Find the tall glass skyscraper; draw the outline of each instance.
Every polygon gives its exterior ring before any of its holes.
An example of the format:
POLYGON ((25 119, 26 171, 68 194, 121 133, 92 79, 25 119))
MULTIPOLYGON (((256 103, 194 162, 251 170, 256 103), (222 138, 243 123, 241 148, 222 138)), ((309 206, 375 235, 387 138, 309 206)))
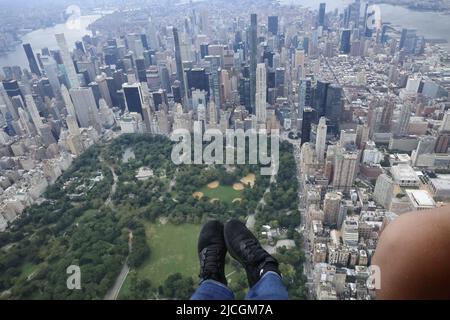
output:
POLYGON ((256 112, 255 102, 256 94, 256 79, 257 57, 257 14, 251 14, 251 20, 249 40, 250 68, 250 100, 251 108, 254 115, 256 112))
POLYGON ((178 29, 174 27, 173 29, 173 33, 175 48, 175 56, 177 72, 177 78, 180 82, 181 97, 184 98, 184 88, 185 88, 184 84, 183 67, 181 55, 180 44, 178 29))
POLYGON ((30 71, 34 74, 41 76, 41 73, 39 68, 35 57, 31 46, 29 43, 25 43, 27 44, 23 44, 23 47, 30 67, 30 71))
POLYGON ((325 26, 325 17, 326 7, 326 3, 320 3, 318 19, 318 25, 321 26, 325 26))

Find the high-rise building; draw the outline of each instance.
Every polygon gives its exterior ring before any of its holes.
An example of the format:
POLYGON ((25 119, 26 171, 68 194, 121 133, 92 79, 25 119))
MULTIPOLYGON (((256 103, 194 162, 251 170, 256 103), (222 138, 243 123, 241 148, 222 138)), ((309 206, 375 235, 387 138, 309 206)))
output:
POLYGON ((40 60, 43 66, 43 71, 44 69, 45 74, 49 81, 53 91, 56 94, 60 89, 61 84, 60 83, 58 76, 58 68, 56 62, 53 57, 43 55, 45 56, 41 56, 40 60))
POLYGON ((77 122, 76 118, 71 115, 69 115, 66 117, 66 121, 68 128, 70 134, 75 136, 80 134, 80 129, 77 122))
POLYGON ((43 123, 38 110, 35 102, 32 95, 27 95, 25 96, 25 100, 27 107, 28 111, 31 117, 31 119, 39 135, 40 133, 41 135, 41 129, 43 125, 43 123))
POLYGON ((221 63, 221 57, 218 55, 210 55, 205 57, 205 60, 209 62, 210 64, 209 87, 210 98, 215 102, 217 108, 220 109, 222 105, 220 90, 220 85, 221 63))
POLYGON ((106 74, 102 73, 101 75, 97 76, 95 80, 98 85, 98 87, 101 98, 103 98, 108 106, 111 107, 113 107, 113 105, 109 89, 106 77, 106 74))
POLYGON ((157 33, 154 23, 151 17, 148 19, 147 32, 147 37, 150 42, 150 44, 149 44, 151 48, 156 50, 159 49, 159 44, 158 40, 157 33))
POLYGON ((253 115, 256 111, 255 107, 256 95, 256 79, 257 57, 257 14, 251 14, 251 21, 249 33, 249 45, 250 67, 250 103, 253 115))
POLYGON ((26 135, 32 135, 33 133, 33 129, 31 124, 28 119, 28 115, 26 111, 22 108, 20 107, 17 112, 18 112, 19 117, 18 121, 20 132, 19 134, 26 135))
POLYGON ((416 46, 417 38, 417 31, 414 29, 406 29, 405 27, 402 31, 399 45, 399 49, 403 49, 408 53, 413 53, 416 46))
POLYGON ((261 63, 257 65, 256 76, 256 115, 258 123, 265 123, 267 116, 267 93, 266 76, 267 78, 265 63, 261 63))
POLYGON ((293 74, 295 79, 299 79, 303 78, 305 71, 305 59, 306 59, 304 50, 300 48, 296 48, 294 57, 293 66, 293 74))
POLYGON ((143 118, 143 95, 141 85, 140 83, 128 84, 130 83, 125 83, 122 85, 123 95, 124 93, 125 104, 128 111, 128 112, 132 112, 139 113, 143 118))
POLYGON ((39 68, 35 57, 31 46, 29 43, 25 43, 27 44, 23 44, 23 46, 28 62, 30 67, 30 71, 38 76, 41 76, 41 73, 39 68))
POLYGON ((380 132, 390 132, 391 130, 391 125, 394 109, 394 104, 386 99, 386 100, 383 101, 382 105, 383 107, 381 115, 380 124, 379 128, 380 132))
POLYGON ((332 131, 337 135, 339 128, 339 122, 341 117, 343 102, 342 97, 343 99, 343 91, 342 87, 332 84, 327 87, 326 94, 325 114, 326 118, 330 120, 330 123, 332 127, 332 131))
POLYGON ((430 154, 434 153, 437 138, 434 136, 422 136, 419 138, 419 142, 417 148, 412 152, 411 159, 414 167, 415 166, 419 166, 419 162, 421 154, 422 155, 430 154))
POLYGON ((76 113, 77 118, 79 122, 80 127, 87 128, 91 126, 95 127, 97 125, 96 121, 97 111, 97 106, 94 95, 91 88, 81 87, 79 88, 73 88, 69 90, 73 103, 76 113))
POLYGON ((202 90, 197 90, 199 89, 192 91, 192 107, 194 111, 195 112, 196 112, 198 107, 200 104, 204 106, 206 111, 207 101, 207 92, 202 90))
POLYGON ((440 132, 450 132, 450 111, 447 111, 444 116, 443 119, 442 123, 439 129, 440 132))
POLYGON ((77 119, 76 112, 75 108, 70 96, 69 91, 68 91, 66 86, 62 84, 61 89, 61 94, 66 107, 67 114, 72 116, 75 119, 77 119))
POLYGON ((326 119, 325 117, 321 117, 319 121, 319 123, 317 127, 316 142, 315 147, 317 158, 319 163, 323 163, 325 158, 325 152, 326 142, 327 130, 326 119))
POLYGON ((349 144, 356 144, 357 134, 355 130, 353 129, 345 129, 340 131, 340 139, 339 141, 340 145, 345 147, 346 146, 349 144))
POLYGON ((301 129, 302 135, 301 142, 302 146, 305 143, 310 142, 311 136, 311 132, 312 122, 314 121, 315 117, 315 113, 313 109, 308 107, 304 109, 302 123, 302 131, 301 129))
POLYGON ((314 96, 314 109, 316 110, 317 114, 318 117, 322 117, 326 115, 327 95, 328 88, 330 84, 331 83, 319 80, 316 85, 314 96))
POLYGON ((181 99, 183 100, 185 95, 184 88, 185 90, 183 66, 181 54, 180 41, 178 31, 178 29, 174 27, 173 29, 173 33, 175 48, 175 55, 177 74, 177 80, 180 81, 181 99))
POLYGON ((346 147, 338 145, 335 150, 334 169, 333 182, 332 184, 335 189, 342 190, 347 190, 352 187, 356 177, 358 164, 359 155, 359 151, 355 147, 347 146, 346 147))
POLYGON ((436 142, 435 151, 437 153, 447 153, 450 145, 450 133, 447 133, 441 132, 438 137, 436 142))
POLYGON ((357 146, 360 150, 364 148, 365 145, 368 141, 369 140, 370 128, 367 122, 363 124, 359 124, 357 125, 356 134, 357 134, 356 139, 356 144, 357 146))
POLYGON ((340 47, 340 51, 345 54, 349 54, 351 49, 351 36, 352 30, 348 29, 344 29, 346 30, 342 30, 341 37, 340 47))
POLYGON ((146 70, 145 59, 141 58, 137 58, 136 60, 135 58, 135 62, 137 77, 140 83, 141 82, 145 82, 147 81, 146 74, 146 70))
POLYGON ((326 3, 320 3, 319 9, 318 20, 318 25, 321 26, 325 26, 325 17, 326 7, 326 3))
POLYGON ((398 123, 396 133, 399 136, 407 135, 410 122, 411 112, 409 104, 405 103, 401 107, 400 117, 398 123))
POLYGON ((336 226, 337 224, 338 217, 340 210, 340 208, 342 197, 339 193, 331 192, 325 195, 323 212, 324 210, 324 224, 327 226, 336 226))
POLYGON ((56 34, 55 37, 58 45, 60 49, 61 58, 63 62, 67 76, 70 88, 76 88, 80 87, 80 83, 78 77, 74 64, 74 63, 70 54, 67 43, 65 37, 63 33, 59 34, 56 34))
POLYGON ((9 79, 11 80, 3 80, 2 83, 4 89, 8 97, 9 96, 11 98, 16 96, 20 96, 23 100, 24 97, 20 89, 19 84, 17 80, 9 79))
POLYGON ((298 112, 299 117, 301 118, 303 114, 303 111, 307 105, 309 107, 311 106, 312 98, 312 81, 309 79, 300 79, 299 84, 298 97, 299 101, 298 112))
POLYGON ((197 89, 202 90, 203 90, 209 93, 210 89, 209 82, 209 77, 205 70, 205 68, 191 68, 183 70, 186 74, 186 75, 188 91, 188 97, 192 97, 192 91, 197 89))
POLYGON ((395 185, 393 180, 389 176, 385 174, 381 174, 377 179, 373 195, 376 202, 382 206, 384 208, 389 210, 391 205, 392 199, 394 195, 394 187, 395 185))
POLYGON ((278 33, 278 16, 269 16, 268 19, 268 32, 272 34, 273 35, 277 35, 278 33))
POLYGON ((207 43, 204 43, 200 44, 200 56, 203 60, 205 56, 209 55, 209 51, 208 48, 209 44, 207 43))

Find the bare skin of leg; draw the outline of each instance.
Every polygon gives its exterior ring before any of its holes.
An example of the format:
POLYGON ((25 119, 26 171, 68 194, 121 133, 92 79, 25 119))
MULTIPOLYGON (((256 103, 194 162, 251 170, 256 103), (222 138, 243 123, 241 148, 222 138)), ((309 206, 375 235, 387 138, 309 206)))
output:
POLYGON ((372 261, 372 265, 380 266, 381 278, 381 287, 377 292, 377 299, 450 299, 450 206, 430 210, 410 213, 402 215, 397 219, 388 225, 382 234, 372 261))

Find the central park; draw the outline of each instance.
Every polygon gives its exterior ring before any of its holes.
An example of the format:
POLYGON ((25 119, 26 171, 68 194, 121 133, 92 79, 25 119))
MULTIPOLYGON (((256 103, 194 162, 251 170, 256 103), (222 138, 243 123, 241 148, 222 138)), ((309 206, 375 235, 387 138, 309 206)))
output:
MULTIPOLYGON (((197 240, 202 224, 212 218, 224 222, 234 217, 245 222, 251 215, 255 220, 251 228, 265 246, 274 250, 291 297, 300 299, 305 297, 305 279, 303 275, 303 253, 300 248, 301 236, 297 230, 300 223, 294 160, 291 144, 280 143, 280 168, 276 177, 261 176, 258 165, 175 165, 171 160, 172 141, 164 137, 148 135, 123 135, 111 142, 94 146, 74 161, 73 165, 47 190, 40 204, 29 207, 21 219, 7 232, 0 235, 0 299, 16 298, 39 299, 102 299, 113 290, 118 291, 113 295, 119 299, 188 299, 198 285, 198 273, 197 240), (66 267, 77 264, 81 270, 81 290, 67 290, 66 285, 66 267), (277 240, 295 240, 296 246, 288 248, 276 246, 277 240), (126 265, 123 281, 118 281, 126 265), (273 235, 266 235, 269 227, 273 235)), ((226 261, 226 273, 230 288, 236 293, 237 298, 244 298, 247 289, 246 273, 237 262, 227 256, 226 261)))

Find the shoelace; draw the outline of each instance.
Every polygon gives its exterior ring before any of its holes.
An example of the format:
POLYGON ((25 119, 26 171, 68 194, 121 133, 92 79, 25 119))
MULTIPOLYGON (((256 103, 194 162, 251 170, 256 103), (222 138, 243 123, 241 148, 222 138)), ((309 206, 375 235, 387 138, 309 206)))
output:
POLYGON ((268 254, 261 246, 258 242, 253 239, 248 239, 243 242, 242 247, 245 256, 248 260, 247 262, 250 264, 256 264, 260 263, 266 259, 269 255, 268 254))
POLYGON ((220 261, 220 252, 219 248, 216 248, 211 246, 207 248, 206 248, 201 251, 201 269, 200 278, 204 279, 218 274, 219 273, 220 261))

